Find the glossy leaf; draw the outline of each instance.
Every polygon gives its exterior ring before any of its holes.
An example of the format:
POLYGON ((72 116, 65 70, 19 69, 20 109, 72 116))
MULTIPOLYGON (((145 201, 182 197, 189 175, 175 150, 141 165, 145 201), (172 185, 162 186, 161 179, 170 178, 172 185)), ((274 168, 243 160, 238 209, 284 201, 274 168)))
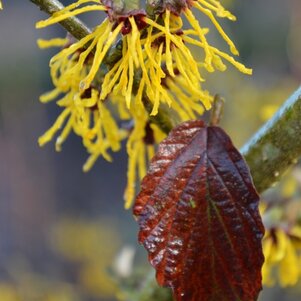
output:
POLYGON ((170 134, 160 145, 157 153, 153 159, 147 175, 142 182, 141 191, 136 200, 134 212, 140 226, 139 241, 148 250, 150 263, 154 266, 157 272, 157 280, 160 285, 172 288, 177 301, 256 301, 261 287, 261 268, 264 261, 261 244, 264 230, 258 210, 259 197, 255 189, 246 163, 225 132, 218 127, 204 125, 203 121, 188 121, 172 130, 170 134))

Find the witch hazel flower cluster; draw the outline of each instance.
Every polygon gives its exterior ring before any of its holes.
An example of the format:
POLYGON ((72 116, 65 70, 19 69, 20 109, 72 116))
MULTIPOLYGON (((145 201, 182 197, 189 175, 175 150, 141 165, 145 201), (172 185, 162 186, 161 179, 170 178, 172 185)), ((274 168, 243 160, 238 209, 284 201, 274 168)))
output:
POLYGON ((217 19, 225 18, 235 22, 235 17, 216 0, 149 0, 144 3, 134 0, 79 0, 53 14, 50 18, 36 23, 36 28, 43 28, 80 14, 98 10, 101 22, 93 31, 80 40, 69 37, 38 41, 40 48, 61 47, 60 51, 50 59, 50 71, 54 89, 41 96, 41 102, 56 101, 57 105, 63 110, 51 127, 39 139, 39 145, 44 145, 56 136, 56 150, 61 150, 62 145, 71 132, 81 137, 84 146, 90 155, 84 166, 84 171, 88 171, 100 156, 110 161, 112 152, 120 151, 123 139, 127 141, 126 146, 129 157, 128 166, 128 182, 125 192, 125 206, 129 208, 135 195, 135 183, 145 175, 147 166, 155 151, 155 146, 166 136, 156 124, 151 122, 151 118, 159 114, 160 110, 168 110, 175 123, 196 118, 211 108, 213 98, 209 92, 203 88, 204 76, 207 72, 225 71, 229 64, 246 74, 251 74, 252 70, 247 68, 233 58, 239 54, 234 44, 223 29, 217 19), (211 21, 214 27, 228 46, 230 53, 219 50, 208 42, 209 29, 203 26, 196 16, 198 12, 211 21), (192 46, 202 54, 202 60, 197 59, 192 50, 192 46))

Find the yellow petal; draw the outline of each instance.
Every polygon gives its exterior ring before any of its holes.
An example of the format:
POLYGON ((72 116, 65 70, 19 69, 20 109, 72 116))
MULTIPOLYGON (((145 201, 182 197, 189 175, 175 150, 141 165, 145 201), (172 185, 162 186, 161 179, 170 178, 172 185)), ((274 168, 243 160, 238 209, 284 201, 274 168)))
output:
POLYGON ((280 263, 279 270, 279 277, 280 285, 284 287, 291 286, 295 285, 298 281, 299 275, 299 270, 297 253, 290 240, 287 240, 286 249, 285 255, 280 263))

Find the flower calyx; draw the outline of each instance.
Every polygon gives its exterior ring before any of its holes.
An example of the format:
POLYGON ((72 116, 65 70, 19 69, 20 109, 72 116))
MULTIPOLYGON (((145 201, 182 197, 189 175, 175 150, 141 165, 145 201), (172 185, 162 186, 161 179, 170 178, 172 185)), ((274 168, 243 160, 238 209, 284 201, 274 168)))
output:
POLYGON ((146 14, 145 9, 140 9, 139 1, 133 0, 127 1, 129 0, 105 0, 101 2, 106 6, 109 19, 112 23, 115 23, 115 26, 112 28, 116 28, 121 22, 123 25, 121 32, 124 36, 125 35, 131 32, 132 28, 129 18, 133 16, 138 29, 141 30, 146 27, 146 23, 142 21, 146 14))
POLYGON ((147 3, 147 11, 150 16, 152 16, 164 13, 167 10, 171 11, 172 13, 176 15, 180 15, 183 9, 187 8, 190 5, 188 5, 186 0, 148 0, 147 3))

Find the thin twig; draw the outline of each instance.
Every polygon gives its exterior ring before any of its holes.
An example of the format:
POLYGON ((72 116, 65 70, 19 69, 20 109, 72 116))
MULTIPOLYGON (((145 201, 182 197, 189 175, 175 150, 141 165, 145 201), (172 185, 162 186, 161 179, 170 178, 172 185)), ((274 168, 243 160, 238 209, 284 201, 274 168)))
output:
POLYGON ((210 125, 214 126, 218 126, 222 117, 224 109, 224 105, 225 101, 224 100, 219 94, 215 95, 213 103, 211 110, 210 119, 210 125))
MULTIPOLYGON (((58 23, 62 26, 74 37, 79 40, 83 38, 87 35, 91 33, 91 29, 85 24, 82 21, 75 17, 71 17, 67 19, 60 22, 58 23)), ((39 7, 41 11, 42 11, 50 15, 51 15, 61 10, 64 6, 62 3, 56 0, 29 0, 33 3, 39 7)))

